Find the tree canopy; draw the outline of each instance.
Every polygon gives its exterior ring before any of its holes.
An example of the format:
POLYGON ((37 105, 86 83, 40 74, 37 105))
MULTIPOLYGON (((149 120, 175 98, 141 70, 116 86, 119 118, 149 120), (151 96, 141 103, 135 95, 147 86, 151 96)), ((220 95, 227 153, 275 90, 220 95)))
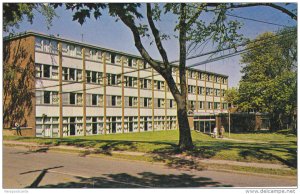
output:
POLYGON ((242 55, 242 59, 241 62, 246 65, 242 69, 243 76, 240 82, 238 100, 239 108, 244 111, 254 110, 258 112, 266 112, 272 114, 272 120, 271 124, 272 129, 278 129, 282 127, 283 121, 283 116, 290 119, 289 124, 296 110, 297 102, 297 33, 295 28, 291 29, 289 28, 281 31, 276 34, 268 32, 260 35, 246 47, 250 48, 255 48, 242 55))

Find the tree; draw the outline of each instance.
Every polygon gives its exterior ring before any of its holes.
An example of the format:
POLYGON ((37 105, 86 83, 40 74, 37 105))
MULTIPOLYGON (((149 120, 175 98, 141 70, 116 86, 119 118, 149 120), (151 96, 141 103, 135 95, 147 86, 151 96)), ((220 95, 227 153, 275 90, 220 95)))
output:
POLYGON ((36 11, 40 13, 45 16, 47 23, 48 29, 51 25, 53 18, 58 15, 56 15, 54 9, 46 4, 38 3, 3 3, 3 31, 6 32, 10 32, 10 31, 13 27, 18 28, 20 28, 18 24, 24 20, 24 17, 26 17, 28 22, 32 23, 33 21, 34 15, 34 11, 36 11))
POLYGON ((244 73, 240 82, 238 103, 240 108, 245 111, 253 110, 261 112, 267 112, 271 114, 271 130, 283 129, 283 117, 289 118, 289 124, 293 123, 297 105, 297 54, 297 34, 296 29, 284 29, 276 34, 270 33, 265 33, 259 36, 251 43, 246 46, 249 48, 256 48, 243 55, 241 62, 245 64, 241 72, 244 73), (269 40, 262 42, 258 40, 265 40, 269 40))
MULTIPOLYGON (((122 21, 130 30, 134 38, 134 43, 139 52, 146 62, 154 69, 165 79, 177 105, 177 112, 179 127, 179 146, 181 150, 192 149, 193 145, 187 115, 187 97, 186 74, 186 60, 188 52, 188 48, 194 48, 206 41, 211 40, 221 48, 225 46, 235 48, 236 44, 242 40, 241 35, 236 32, 240 27, 239 23, 235 21, 228 21, 225 14, 227 10, 255 6, 265 6, 272 7, 288 15, 296 21, 297 15, 280 5, 269 3, 258 3, 254 4, 234 3, 227 4, 221 3, 178 3, 154 4, 146 3, 146 15, 141 14, 141 4, 137 3, 122 3, 96 4, 88 3, 86 4, 74 3, 65 4, 67 10, 71 10, 74 12, 73 19, 82 24, 92 15, 97 19, 101 16, 101 9, 108 8, 110 15, 122 21), (167 52, 163 45, 163 41, 170 38, 169 35, 165 34, 156 27, 156 22, 159 22, 163 14, 173 14, 178 20, 178 24, 173 27, 179 42, 179 66, 180 88, 177 87, 172 76, 172 71, 167 52), (160 64, 149 55, 142 42, 142 37, 153 37, 156 47, 160 54, 163 62, 160 64), (214 16, 210 22, 203 21, 200 16, 208 12, 214 16), (142 18, 146 18, 147 24, 142 23, 142 18)), ((54 7, 60 6, 63 4, 54 4, 54 7)))
MULTIPOLYGON (((181 150, 192 149, 193 145, 187 115, 187 98, 186 75, 186 60, 190 49, 196 48, 204 42, 210 40, 218 45, 218 48, 227 47, 236 48, 236 43, 240 42, 242 37, 237 31, 240 27, 239 23, 235 21, 230 21, 226 19, 226 12, 231 9, 259 6, 268 6, 280 11, 294 19, 297 20, 296 14, 281 5, 270 3, 178 3, 155 4, 145 3, 146 14, 141 14, 141 4, 137 3, 111 3, 107 4, 101 3, 65 3, 65 8, 74 12, 73 19, 82 24, 89 18, 93 15, 95 19, 99 19, 103 9, 108 9, 110 15, 122 21, 130 30, 134 38, 135 45, 141 55, 148 64, 154 69, 165 79, 172 94, 177 104, 177 111, 180 135, 179 136, 179 146, 181 150), (177 87, 172 76, 172 68, 166 51, 163 45, 163 41, 171 37, 164 33, 157 28, 156 24, 165 14, 171 14, 178 19, 178 23, 174 27, 175 36, 178 40, 179 46, 179 65, 180 87, 177 87), (149 55, 142 42, 142 37, 153 37, 156 46, 161 56, 163 62, 160 64, 149 55), (203 21, 201 17, 206 13, 211 14, 211 20, 208 22, 203 21), (146 18, 147 24, 143 23, 142 18, 146 18)), ((50 4, 55 8, 63 4, 50 4)))
POLYGON ((235 107, 233 106, 237 105, 238 101, 238 89, 234 87, 231 88, 225 91, 225 94, 224 99, 229 105, 229 107, 235 107))

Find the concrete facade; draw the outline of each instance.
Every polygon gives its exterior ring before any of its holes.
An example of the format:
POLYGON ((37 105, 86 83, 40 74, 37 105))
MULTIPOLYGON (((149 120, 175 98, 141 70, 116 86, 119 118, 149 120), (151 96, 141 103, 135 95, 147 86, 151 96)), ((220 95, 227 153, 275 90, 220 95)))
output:
MULTIPOLYGON (((36 136, 47 137, 57 137, 62 136, 136 132, 177 129, 177 121, 176 104, 163 78, 145 62, 141 57, 61 38, 29 32, 18 36, 6 38, 5 42, 9 43, 27 40, 31 46, 27 48, 32 59, 30 66, 34 76, 32 80, 35 96, 32 100, 33 107, 27 127, 32 127, 36 132, 36 136)), ((201 115, 212 115, 227 112, 227 104, 224 100, 224 92, 228 87, 228 76, 194 69, 187 69, 188 85, 188 108, 201 119, 201 115)), ((175 81, 179 84, 178 70, 174 64, 172 73, 175 81)))

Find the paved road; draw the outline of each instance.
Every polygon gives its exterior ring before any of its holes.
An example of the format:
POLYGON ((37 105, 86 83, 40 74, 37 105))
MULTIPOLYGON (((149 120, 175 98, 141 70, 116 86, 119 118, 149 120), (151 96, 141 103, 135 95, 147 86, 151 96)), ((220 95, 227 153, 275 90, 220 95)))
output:
POLYGON ((279 178, 222 172, 210 171, 198 171, 194 170, 188 171, 168 168, 162 165, 153 164, 142 162, 135 162, 105 158, 81 157, 75 154, 71 154, 50 152, 32 152, 25 148, 3 146, 3 186, 5 189, 18 188, 32 188, 40 187, 63 188, 67 187, 80 188, 85 187, 89 188, 93 187, 98 188, 128 188, 141 187, 145 188, 150 187, 225 187, 229 186, 238 187, 265 187, 296 186, 296 180, 284 178, 279 178))

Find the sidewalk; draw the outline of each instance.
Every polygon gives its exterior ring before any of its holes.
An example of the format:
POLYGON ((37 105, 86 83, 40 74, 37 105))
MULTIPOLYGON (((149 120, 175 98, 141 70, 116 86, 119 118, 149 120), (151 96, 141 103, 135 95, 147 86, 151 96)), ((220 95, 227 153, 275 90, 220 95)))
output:
MULTIPOLYGON (((272 169, 291 170, 288 166, 280 164, 263 163, 243 162, 228 160, 205 159, 189 156, 178 155, 174 155, 175 158, 177 158, 194 161, 201 163, 208 164, 221 164, 226 165, 241 166, 250 167, 263 168, 272 169)), ((54 150, 75 151, 84 152, 84 151, 97 153, 97 150, 93 148, 82 148, 74 146, 69 146, 61 145, 57 146, 49 145, 42 145, 37 143, 29 142, 23 142, 8 140, 4 140, 3 143, 4 145, 29 147, 29 151, 40 149, 54 150)), ((133 156, 153 156, 153 157, 157 156, 156 154, 139 152, 121 151, 110 151, 111 154, 117 154, 133 156)))

